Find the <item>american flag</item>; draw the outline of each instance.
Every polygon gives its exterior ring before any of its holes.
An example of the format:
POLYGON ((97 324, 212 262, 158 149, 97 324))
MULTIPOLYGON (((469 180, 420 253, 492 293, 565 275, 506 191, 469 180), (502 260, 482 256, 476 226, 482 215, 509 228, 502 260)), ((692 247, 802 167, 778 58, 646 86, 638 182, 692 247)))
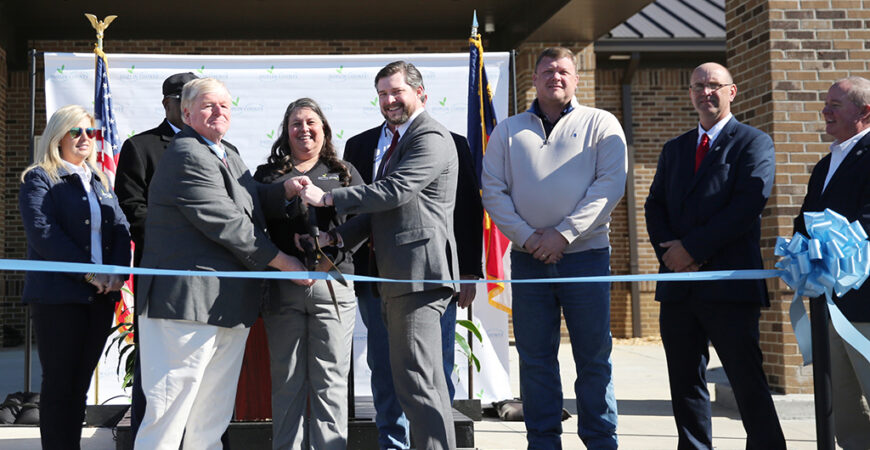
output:
MULTIPOLYGON (((102 49, 96 48, 94 115, 98 132, 96 137, 97 165, 108 178, 110 185, 113 189, 118 159, 121 147, 112 105, 112 98, 110 89, 106 56, 102 49)), ((121 293, 121 301, 115 306, 115 316, 118 324, 132 323, 133 287, 132 277, 129 277, 121 293)), ((133 336, 132 332, 126 336, 127 342, 132 342, 133 336)), ((128 331, 128 327, 121 327, 117 332, 122 333, 128 331)), ((133 245, 131 241, 131 250, 133 245)))
MULTIPOLYGON (((467 137, 474 162, 479 186, 481 176, 482 162, 490 135, 496 126, 497 120, 492 102, 492 93, 483 63, 483 50, 480 35, 475 33, 469 40, 470 59, 467 128, 467 137)), ((484 227, 485 270, 487 279, 505 279, 505 273, 502 260, 509 246, 509 240, 499 231, 485 211, 484 216, 484 227)), ((489 301, 491 305, 510 314, 511 306, 508 297, 499 295, 505 290, 504 283, 487 283, 489 301)))
POLYGON ((100 49, 96 49, 96 76, 95 89, 94 112, 97 127, 99 131, 96 138, 97 144, 97 153, 98 166, 109 178, 110 185, 114 187, 114 182, 118 159, 121 147, 112 106, 112 99, 107 70, 106 56, 100 49))

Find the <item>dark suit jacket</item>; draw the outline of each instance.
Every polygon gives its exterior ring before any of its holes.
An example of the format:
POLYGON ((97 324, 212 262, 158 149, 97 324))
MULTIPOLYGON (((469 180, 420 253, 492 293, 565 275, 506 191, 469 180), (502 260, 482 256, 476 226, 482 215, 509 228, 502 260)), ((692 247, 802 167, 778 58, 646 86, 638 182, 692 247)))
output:
POLYGON ((130 224, 130 230, 135 247, 134 262, 136 266, 140 265, 144 248, 145 217, 147 212, 148 188, 158 162, 168 146, 175 133, 165 119, 158 127, 138 134, 126 140, 123 145, 119 157, 115 183, 115 191, 121 206, 130 224))
MULTIPOLYGON (((803 218, 803 212, 823 211, 828 208, 846 217, 849 222, 858 220, 866 231, 870 232, 870 134, 867 134, 853 147, 834 173, 826 189, 822 193, 822 188, 830 165, 831 155, 827 155, 820 160, 813 169, 808 185, 807 193, 798 215, 794 221, 794 230, 808 237, 803 218)), ((870 322, 870 280, 858 290, 851 290, 841 298, 835 298, 835 303, 850 321, 870 322)))
MULTIPOLYGON (((743 269, 761 269, 760 236, 761 213, 770 194, 774 180, 775 160, 773 141, 766 134, 733 118, 724 127, 695 174, 694 167, 698 133, 696 128, 666 143, 663 148, 645 206, 647 230, 660 263, 660 273, 671 272, 661 261, 664 249, 658 244, 678 238, 703 271, 743 269)), ((744 302, 769 305, 768 294, 763 280, 723 280, 704 282, 657 282, 656 299, 660 301, 693 301, 744 302)))
POLYGON ((379 283, 379 291, 384 299, 395 298, 412 293, 446 288, 454 292, 458 291, 458 284, 433 280, 449 280, 459 276, 456 246, 452 223, 458 175, 458 157, 449 131, 423 110, 407 128, 386 168, 384 177, 370 184, 334 189, 332 193, 337 213, 356 215, 337 229, 346 244, 353 247, 372 237, 374 244, 378 272, 387 278, 418 280, 410 283, 379 283))
MULTIPOLYGON (((477 178, 474 173, 473 161, 467 141, 464 137, 455 133, 451 133, 459 160, 459 175, 456 194, 456 204, 453 216, 454 231, 457 245, 459 270, 462 275, 472 275, 482 278, 482 244, 483 210, 477 178)), ((350 138, 346 143, 343 158, 357 168, 365 184, 371 183, 373 176, 372 172, 375 152, 383 125, 382 124, 350 138)), ((363 245, 354 255, 355 274, 371 275, 369 268, 369 245, 363 245)), ((355 283, 361 287, 361 283, 355 283)))
MULTIPOLYGON (((263 270, 280 251, 269 239, 265 230, 267 217, 284 217, 284 190, 282 184, 264 185, 254 180, 234 146, 223 141, 229 168, 225 166, 192 128, 186 126, 173 140, 163 157, 150 184, 145 236, 147 243, 142 262, 142 267, 166 269, 220 271, 263 270)), ((155 276, 139 276, 140 312, 151 318, 190 320, 225 327, 251 326, 258 316, 261 299, 260 280, 235 278, 155 276)))

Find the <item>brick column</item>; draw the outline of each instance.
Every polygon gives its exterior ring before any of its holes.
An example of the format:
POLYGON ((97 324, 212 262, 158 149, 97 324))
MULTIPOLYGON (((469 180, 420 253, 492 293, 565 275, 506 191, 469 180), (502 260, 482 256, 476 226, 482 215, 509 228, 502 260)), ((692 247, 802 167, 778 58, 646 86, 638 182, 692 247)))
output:
MULTIPOLYGON (((825 134, 821 111, 827 89, 835 80, 852 74, 866 76, 870 67, 870 32, 865 29, 870 23, 867 1, 815 0, 811 1, 727 0, 726 5, 728 63, 740 89, 734 109, 738 118, 769 133, 775 142, 777 153, 777 175, 773 193, 763 216, 762 243, 766 268, 772 267, 776 259, 772 251, 776 237, 792 235, 792 222, 806 193, 806 184, 814 164, 828 152, 830 137, 825 134)), ((792 294, 780 280, 770 280, 768 284, 773 306, 762 314, 761 332, 765 366, 772 388, 785 393, 812 393, 811 367, 803 367, 788 318, 788 307, 792 294)))

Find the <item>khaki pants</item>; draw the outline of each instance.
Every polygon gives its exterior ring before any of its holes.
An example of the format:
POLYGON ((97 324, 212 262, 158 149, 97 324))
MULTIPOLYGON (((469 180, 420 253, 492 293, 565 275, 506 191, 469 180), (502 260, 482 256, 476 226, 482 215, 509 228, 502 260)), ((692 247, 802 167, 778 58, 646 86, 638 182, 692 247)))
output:
MULTIPOLYGON (((868 405, 870 401, 870 364, 835 332, 833 325, 829 323, 829 330, 831 353, 831 369, 833 400, 833 411, 835 426, 835 434, 838 445, 847 450, 852 449, 870 449, 870 409, 868 405)), ((870 323, 852 323, 864 337, 870 337, 870 323)))

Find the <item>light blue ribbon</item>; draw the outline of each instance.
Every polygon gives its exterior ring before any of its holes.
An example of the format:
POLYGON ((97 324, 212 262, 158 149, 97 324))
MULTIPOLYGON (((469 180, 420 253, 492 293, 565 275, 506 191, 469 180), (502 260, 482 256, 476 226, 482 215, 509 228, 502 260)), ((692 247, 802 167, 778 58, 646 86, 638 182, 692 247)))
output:
MULTIPOLYGON (((120 275, 203 276, 230 278, 279 279, 290 280, 309 279, 318 280, 334 279, 325 272, 239 271, 207 271, 152 269, 148 268, 47 261, 0 259, 0 270, 47 272, 96 273, 120 275)), ((715 271, 680 273, 575 277, 536 279, 516 279, 494 280, 490 279, 470 280, 466 279, 456 280, 415 280, 395 279, 345 274, 345 278, 352 281, 416 283, 452 283, 463 284, 508 282, 509 283, 571 283, 651 281, 703 281, 733 279, 755 279, 774 278, 783 274, 781 270, 725 270, 715 271)))
POLYGON ((809 321, 801 296, 818 297, 824 294, 834 329, 843 339, 866 359, 870 361, 870 342, 845 317, 833 301, 833 292, 840 298, 851 289, 859 289, 870 274, 870 243, 866 232, 859 222, 855 221, 850 224, 846 218, 830 209, 820 212, 804 212, 804 219, 809 238, 797 232, 792 239, 778 238, 774 253, 782 258, 775 266, 783 270, 782 280, 795 291, 789 310, 790 319, 805 365, 812 363, 812 341, 809 321))
MULTIPOLYGON (((816 297, 824 294, 835 331, 865 358, 870 361, 870 342, 845 317, 832 300, 832 293, 842 296, 851 289, 858 289, 870 275, 870 247, 865 230, 857 221, 850 224, 844 217, 830 210, 822 212, 808 212, 803 214, 810 239, 797 232, 792 239, 778 238, 774 253, 782 258, 775 266, 781 270, 729 270, 677 273, 551 278, 542 279, 476 280, 406 280, 345 274, 347 280, 369 282, 437 283, 473 284, 478 283, 569 283, 659 281, 707 281, 718 280, 782 278, 795 292, 788 312, 805 365, 812 362, 810 325, 801 296, 816 297)), ((122 275, 205 276, 212 277, 297 280, 302 279, 325 280, 334 278, 323 272, 236 271, 202 271, 155 269, 133 267, 62 262, 0 259, 0 270, 48 272, 95 273, 122 275)))

